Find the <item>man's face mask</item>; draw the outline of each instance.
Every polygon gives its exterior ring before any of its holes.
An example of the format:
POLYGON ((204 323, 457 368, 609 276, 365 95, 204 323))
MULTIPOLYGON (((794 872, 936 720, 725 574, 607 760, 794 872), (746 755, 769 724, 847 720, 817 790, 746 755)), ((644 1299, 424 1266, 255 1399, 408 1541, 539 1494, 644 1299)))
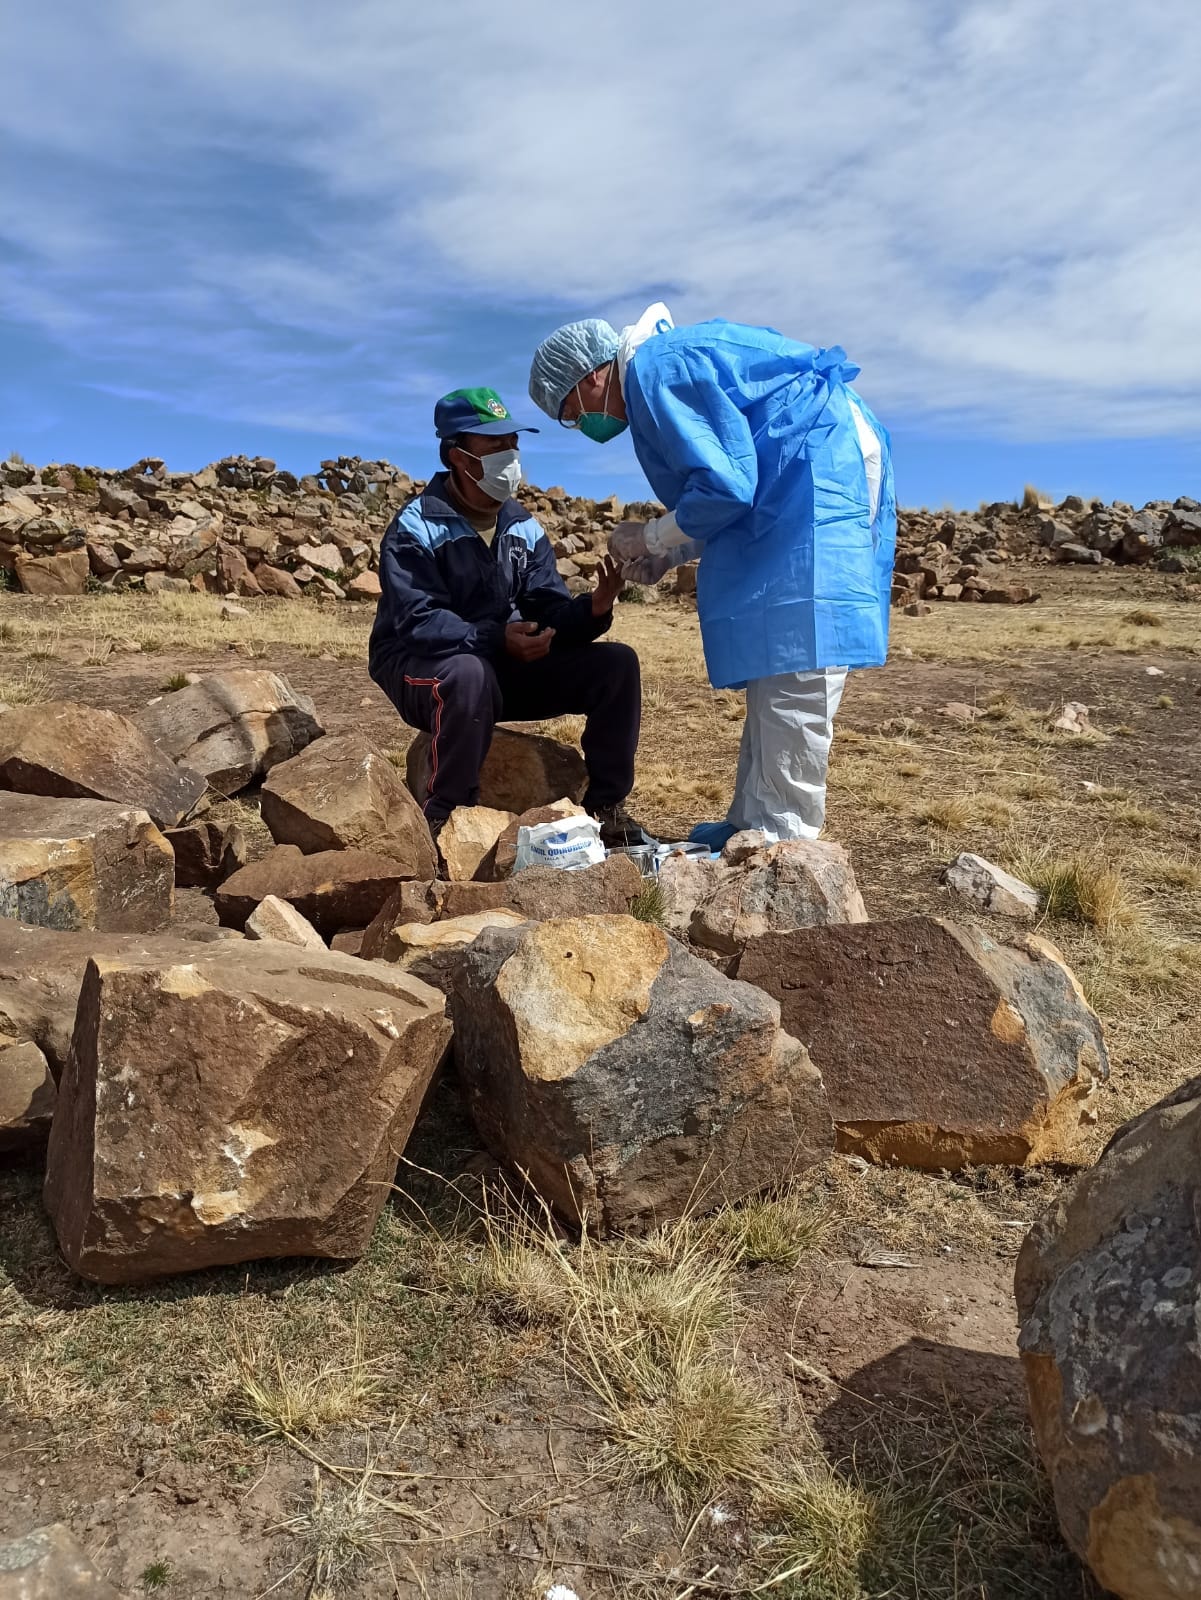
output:
MULTIPOLYGON (((481 457, 470 456, 480 470, 480 475, 475 481, 483 491, 498 502, 502 502, 515 494, 522 480, 520 452, 516 449, 498 451, 481 457)), ((466 455, 472 455, 467 451, 462 452, 466 455)))
POLYGON ((620 435, 628 426, 628 422, 610 415, 603 407, 607 406, 610 386, 612 382, 615 364, 611 364, 600 411, 589 411, 581 410, 576 420, 566 425, 577 427, 584 435, 595 442, 605 444, 620 435))

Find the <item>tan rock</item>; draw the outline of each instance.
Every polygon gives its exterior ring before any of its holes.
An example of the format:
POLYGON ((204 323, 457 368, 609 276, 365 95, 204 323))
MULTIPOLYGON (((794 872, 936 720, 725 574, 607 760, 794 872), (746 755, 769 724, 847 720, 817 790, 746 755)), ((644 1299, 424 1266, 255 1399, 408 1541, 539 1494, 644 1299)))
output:
POLYGON ((344 563, 343 557, 336 544, 328 543, 316 545, 310 543, 298 546, 295 550, 295 558, 301 563, 321 572, 333 575, 342 570, 344 563))
POLYGON ((186 766, 177 766, 153 744, 134 722, 110 711, 66 701, 12 707, 0 715, 0 788, 28 794, 105 800, 145 810, 159 828, 174 826, 192 810, 205 793, 205 777, 186 766))
POLYGON ((56 1086, 45 1056, 36 1044, 0 1033, 0 1151, 9 1151, 44 1142, 48 1136, 55 1108, 56 1086))
POLYGON ((395 859, 354 849, 328 851, 305 855, 293 845, 278 845, 259 860, 240 869, 223 882, 216 891, 215 902, 220 920, 227 926, 241 928, 257 906, 271 894, 291 903, 327 938, 345 928, 359 928, 369 924, 407 873, 395 859))
POLYGON ((829 1152, 833 1132, 820 1078, 800 1045, 780 1031, 778 1007, 755 988, 726 979, 654 927, 627 917, 585 917, 483 931, 463 953, 451 990, 457 1065, 471 1110, 491 1151, 522 1173, 563 1216, 602 1230, 643 1227, 778 1183, 829 1152))
POLYGON ((63 1523, 54 1523, 0 1544, 0 1600, 121 1600, 117 1592, 100 1573, 63 1523))
POLYGON ((264 898, 246 920, 245 931, 247 938, 255 940, 275 940, 306 949, 326 949, 325 943, 312 925, 293 906, 273 895, 264 898))
POLYGON ((767 934, 749 940, 737 966, 738 975, 780 1000, 783 1026, 806 1044, 826 1084, 842 1150, 876 1161, 933 1170, 990 1164, 1017 1166, 1076 1159, 1098 1085, 1109 1073, 1102 1028, 1058 951, 1030 934, 1018 945, 1002 945, 975 929, 936 918, 915 918, 767 934))
POLYGON ((1037 1446, 1051 1481, 1063 1534, 1105 1590, 1125 1600, 1190 1600, 1201 1591, 1201 1363, 1197 1345, 1201 1276, 1197 1175, 1201 1170, 1201 1078, 1196 1078, 1120 1129, 1098 1162, 1026 1237, 1017 1266, 1016 1289, 1021 1328, 1019 1340, 1037 1446))
POLYGON ((77 550, 36 557, 18 553, 15 558, 15 569, 19 585, 23 592, 39 596, 84 595, 91 568, 86 547, 77 550))
POLYGON ((498 841, 510 825, 516 821, 512 813, 482 806, 458 807, 446 821, 439 836, 438 849, 446 868, 448 878, 453 881, 489 880, 493 875, 498 841))
POLYGON ((204 819, 180 828, 167 830, 166 836, 175 853, 175 881, 178 888, 191 887, 214 888, 246 863, 248 851, 245 835, 237 824, 216 822, 210 819, 204 819))
MULTIPOLYGON (((525 733, 506 726, 498 726, 481 771, 479 804, 520 815, 564 796, 579 802, 587 787, 587 772, 579 752, 545 736, 525 733)), ((421 801, 426 797, 429 778, 429 736, 420 732, 410 745, 407 758, 407 780, 411 792, 421 801)))
POLYGON ((1049 722, 1052 730, 1071 734, 1085 734, 1093 731, 1089 713, 1090 709, 1087 705, 1077 702, 1065 702, 1059 714, 1049 722))
POLYGON ((234 669, 210 673, 182 689, 157 697, 133 720, 165 755, 201 773, 218 793, 229 797, 292 757, 324 732, 311 699, 294 691, 283 675, 258 669, 234 669))
POLYGON ((381 586, 379 578, 374 572, 366 571, 349 580, 345 587, 346 597, 353 601, 376 603, 381 595, 381 586))
POLYGON ((0 793, 0 916, 62 930, 90 927, 105 931, 154 931, 169 924, 173 907, 174 863, 171 847, 145 811, 108 802, 0 793))
POLYGON ((520 913, 504 908, 497 908, 430 923, 399 924, 390 930, 382 957, 433 986, 445 991, 454 975, 463 952, 485 928, 520 926, 526 921, 520 913))
POLYGON ((270 941, 202 944, 130 939, 120 954, 88 960, 50 1141, 45 1199, 64 1253, 74 1270, 99 1282, 128 1283, 220 1264, 299 1254, 353 1259, 365 1249, 404 1143, 450 1036, 441 994, 392 967, 270 941))
POLYGON ((278 843, 293 845, 306 853, 351 849, 365 850, 393 859, 404 878, 429 878, 436 870, 436 853, 426 820, 396 769, 380 749, 364 736, 354 733, 323 739, 292 759, 275 767, 263 787, 260 804, 263 819, 278 843))

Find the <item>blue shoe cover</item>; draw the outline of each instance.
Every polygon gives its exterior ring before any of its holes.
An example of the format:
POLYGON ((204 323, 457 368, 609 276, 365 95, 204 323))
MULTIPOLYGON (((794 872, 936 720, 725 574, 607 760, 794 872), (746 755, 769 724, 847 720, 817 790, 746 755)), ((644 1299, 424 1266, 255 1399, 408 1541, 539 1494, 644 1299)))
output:
POLYGON ((714 852, 720 852, 737 831, 731 824, 724 822, 699 823, 689 834, 689 842, 704 845, 714 852))

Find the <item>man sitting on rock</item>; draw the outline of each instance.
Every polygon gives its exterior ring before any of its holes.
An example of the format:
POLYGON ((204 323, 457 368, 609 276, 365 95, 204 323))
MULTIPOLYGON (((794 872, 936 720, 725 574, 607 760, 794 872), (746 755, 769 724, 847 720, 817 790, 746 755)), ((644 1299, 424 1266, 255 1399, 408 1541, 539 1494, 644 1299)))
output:
POLYGON ((479 803, 480 775, 496 722, 538 720, 572 713, 586 716, 582 747, 589 778, 584 807, 600 821, 603 841, 611 847, 644 842, 645 837, 622 804, 632 788, 641 709, 639 662, 634 650, 621 643, 596 644, 612 623, 613 607, 623 583, 620 563, 610 557, 602 563, 592 593, 570 596, 542 527, 513 496, 522 478, 516 435, 520 430, 495 390, 474 387, 448 393, 435 407, 434 422, 443 469, 394 518, 383 537, 379 566, 382 592, 369 646, 369 672, 408 724, 430 734, 430 778, 422 806, 435 838, 455 807, 479 803))

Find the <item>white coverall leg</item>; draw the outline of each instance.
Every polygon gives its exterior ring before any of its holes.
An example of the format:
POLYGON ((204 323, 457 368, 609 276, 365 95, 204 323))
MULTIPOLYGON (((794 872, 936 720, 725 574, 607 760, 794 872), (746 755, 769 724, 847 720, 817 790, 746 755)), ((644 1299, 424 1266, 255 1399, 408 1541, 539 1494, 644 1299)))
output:
MULTIPOLYGON (((741 742, 734 795, 726 821, 737 830, 762 830, 770 840, 817 839, 824 825, 828 766, 834 722, 846 684, 847 668, 830 667, 816 671, 775 676, 750 682, 746 691, 746 720, 741 742)), ((882 466, 880 442, 853 401, 851 407, 865 468, 871 523, 875 522, 879 504, 882 466)))
POLYGON ((761 830, 772 840, 817 839, 824 825, 828 763, 833 734, 833 723, 847 679, 846 668, 830 668, 808 673, 786 674, 753 681, 747 686, 746 720, 740 749, 735 791, 726 821, 737 830, 761 830))

